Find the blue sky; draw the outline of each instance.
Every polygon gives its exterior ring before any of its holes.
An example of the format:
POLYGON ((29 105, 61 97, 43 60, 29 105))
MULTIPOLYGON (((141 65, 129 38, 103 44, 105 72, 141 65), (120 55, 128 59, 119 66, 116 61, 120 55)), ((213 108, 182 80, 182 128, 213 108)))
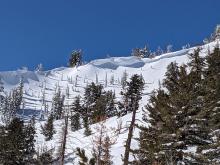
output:
POLYGON ((126 56, 130 54, 132 48, 137 47, 141 47, 148 43, 150 48, 154 50, 159 46, 164 47, 168 44, 173 44, 175 49, 179 49, 183 45, 188 43, 195 44, 199 43, 212 32, 216 24, 220 23, 220 16, 219 12, 220 0, 107 0, 12 0, 0 0, 0 71, 5 70, 14 70, 23 66, 33 69, 37 64, 42 63, 46 69, 62 66, 66 66, 70 54, 73 49, 83 49, 84 53, 84 60, 88 61, 98 58, 105 58, 108 54, 111 56, 126 56))

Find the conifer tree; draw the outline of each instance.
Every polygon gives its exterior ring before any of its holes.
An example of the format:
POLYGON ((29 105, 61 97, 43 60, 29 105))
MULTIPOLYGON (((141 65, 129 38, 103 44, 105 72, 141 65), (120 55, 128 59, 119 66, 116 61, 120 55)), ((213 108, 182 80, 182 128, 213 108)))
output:
POLYGON ((41 127, 42 131, 42 133, 45 137, 46 141, 51 140, 55 132, 53 124, 54 118, 52 114, 50 114, 50 116, 48 118, 47 123, 45 123, 45 125, 41 127))
POLYGON ((99 99, 102 95, 103 97, 103 86, 101 85, 96 85, 96 84, 92 82, 91 84, 86 87, 84 95, 84 110, 85 108, 84 112, 86 113, 85 115, 89 118, 87 119, 91 119, 91 121, 95 121, 95 118, 98 116, 95 116, 95 112, 96 114, 101 111, 95 109, 94 107, 99 105, 98 102, 99 99))
POLYGON ((76 67, 81 65, 82 63, 82 51, 80 50, 74 50, 73 52, 72 50, 71 56, 69 60, 69 66, 71 67, 75 67, 76 65, 76 67))
POLYGON ((18 118, 14 118, 11 122, 5 129, 1 131, 0 138, 1 142, 5 142, 1 144, 0 151, 0 163, 3 164, 25 164, 25 138, 24 123, 18 118))
MULTIPOLYGON (((165 92, 165 91, 160 88, 152 94, 149 101, 149 104, 146 105, 146 109, 148 110, 149 114, 149 119, 145 110, 144 112, 143 121, 152 125, 149 127, 142 126, 138 126, 138 127, 141 131, 140 132, 139 138, 137 139, 139 143, 139 149, 134 151, 133 151, 136 156, 137 154, 137 158, 134 162, 137 164, 152 164, 161 162, 164 158, 164 155, 161 155, 160 152, 162 149, 162 145, 160 137, 161 132, 163 129, 162 125, 172 126, 171 114, 169 112, 169 107, 167 104, 169 97, 165 92)), ((172 129, 172 127, 169 128, 172 129)))
POLYGON ((84 129, 84 135, 86 136, 90 136, 92 132, 89 126, 89 124, 88 117, 86 116, 83 117, 83 123, 85 131, 84 129))
POLYGON ((115 98, 115 93, 111 91, 107 91, 107 93, 106 91, 104 95, 105 97, 106 103, 105 108, 105 112, 107 118, 112 117, 118 114, 117 113, 115 98))
POLYGON ((0 114, 3 114, 4 108, 4 101, 5 97, 3 83, 1 79, 1 76, 0 79, 0 114))
POLYGON ((61 94, 61 91, 59 87, 53 98, 52 107, 52 111, 55 119, 57 120, 62 118, 64 105, 64 99, 65 99, 64 95, 61 94))
POLYGON ((53 160, 52 153, 51 151, 44 151, 39 155, 38 156, 36 161, 35 161, 37 165, 52 165, 53 160))
POLYGON ((149 127, 140 127, 141 131, 139 139, 140 150, 137 151, 138 158, 137 162, 149 164, 170 162, 176 164, 182 163, 187 164, 202 164, 207 163, 207 159, 199 148, 196 153, 192 154, 193 153, 186 152, 189 146, 201 148, 210 144, 211 141, 209 129, 207 125, 209 122, 207 116, 204 110, 205 105, 204 99, 205 95, 202 77, 203 75, 203 60, 199 60, 198 51, 196 51, 194 55, 190 55, 192 60, 189 64, 191 72, 187 73, 186 65, 179 66, 172 62, 168 67, 163 84, 166 89, 166 93, 163 89, 158 90, 156 95, 152 96, 149 103, 146 107, 150 114, 150 119, 144 118, 147 123, 150 122, 151 126, 149 127))
POLYGON ((165 74, 166 79, 164 79, 163 86, 169 90, 170 92, 174 92, 178 91, 177 86, 178 88, 179 71, 179 67, 176 62, 171 62, 167 67, 167 72, 165 74))
POLYGON ((208 117, 208 124, 211 136, 212 136, 213 141, 209 145, 202 148, 202 146, 200 149, 201 153, 204 149, 206 151, 204 155, 209 161, 209 162, 214 164, 216 163, 220 163, 219 158, 220 160, 220 142, 219 144, 220 136, 220 130, 219 132, 220 126, 220 103, 219 105, 220 99, 220 51, 219 47, 216 47, 213 52, 206 57, 207 66, 204 72, 205 72, 205 76, 204 85, 206 95, 204 99, 205 105, 204 104, 205 110, 203 114, 207 119, 208 117))
POLYGON ((105 136, 107 137, 104 137, 104 141, 102 146, 103 150, 103 152, 102 161, 103 165, 111 165, 113 164, 112 159, 111 152, 110 154, 110 149, 113 143, 112 144, 111 140, 109 136, 105 136))
POLYGON ((34 124, 33 120, 31 121, 26 125, 28 126, 25 126, 25 133, 24 131, 25 137, 25 141, 24 145, 25 151, 24 149, 25 158, 25 162, 31 164, 34 162, 34 154, 36 154, 35 147, 34 142, 35 144, 36 139, 35 141, 35 135, 36 133, 34 124))
POLYGON ((76 131, 80 129, 81 128, 80 121, 80 114, 78 113, 76 113, 72 115, 71 118, 71 127, 72 131, 76 131))
POLYGON ((95 165, 96 164, 95 159, 96 158, 92 158, 90 159, 86 156, 85 151, 84 149, 76 148, 76 154, 80 159, 79 163, 78 161, 79 165, 95 165))
POLYGON ((126 87, 127 83, 127 79, 128 75, 126 71, 126 69, 123 73, 121 80, 121 84, 123 89, 126 87))
POLYGON ((83 116, 83 109, 80 103, 80 96, 76 96, 78 97, 75 97, 75 101, 74 101, 72 106, 71 109, 71 127, 73 131, 76 131, 80 129, 81 128, 80 117, 81 116, 83 116))
POLYGON ((136 117, 136 113, 139 107, 139 101, 141 100, 142 96, 142 91, 144 87, 144 82, 142 77, 136 74, 131 77, 131 81, 129 82, 128 83, 128 88, 125 94, 125 95, 128 99, 128 111, 132 112, 132 117, 128 132, 128 136, 126 141, 125 148, 124 158, 123 159, 124 165, 128 165, 129 163, 129 156, 131 148, 131 142, 133 134, 133 132, 135 124, 136 117))

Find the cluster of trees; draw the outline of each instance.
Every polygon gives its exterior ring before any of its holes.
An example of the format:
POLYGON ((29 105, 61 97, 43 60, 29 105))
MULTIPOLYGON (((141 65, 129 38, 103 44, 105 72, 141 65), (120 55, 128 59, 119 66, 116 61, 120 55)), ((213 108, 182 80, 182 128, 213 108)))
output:
MULTIPOLYGON (((189 55, 190 60, 187 64, 179 65, 175 62, 169 64, 163 81, 150 97, 149 102, 145 107, 142 125, 137 126, 140 130, 140 134, 137 140, 139 144, 139 149, 132 150, 131 143, 135 126, 136 114, 139 108, 139 102, 142 98, 142 93, 145 83, 142 75, 133 75, 127 82, 127 74, 125 71, 121 79, 122 87, 122 101, 118 103, 118 111, 115 99, 115 95, 113 91, 104 91, 103 86, 97 83, 90 83, 85 89, 84 97, 77 96, 71 106, 65 107, 64 103, 65 98, 60 89, 61 88, 57 88, 52 102, 52 110, 47 121, 42 127, 42 133, 47 141, 52 139, 55 132, 53 124, 54 120, 65 119, 62 135, 62 144, 60 148, 60 153, 59 160, 64 161, 66 138, 68 127, 68 122, 70 118, 72 131, 76 131, 84 127, 84 133, 86 137, 92 134, 89 124, 96 123, 117 115, 122 116, 131 113, 132 117, 128 127, 128 135, 125 144, 125 151, 122 159, 124 165, 135 164, 218 164, 220 159, 220 51, 218 44, 212 52, 208 51, 208 56, 201 57, 199 48, 189 55), (129 163, 129 157, 131 153, 134 155, 135 160, 129 163), (64 108, 68 108, 66 112, 64 108)), ((32 120, 26 124, 15 115, 22 103, 23 87, 23 82, 8 95, 5 95, 3 85, 0 79, 0 107, 5 125, 0 127, 0 164, 50 164, 53 160, 51 153, 47 151, 37 153, 34 146, 35 138, 35 122, 32 120)), ((80 159, 79 164, 85 165, 89 164, 108 165, 112 165, 110 150, 112 144, 114 144, 114 140, 106 134, 106 128, 102 125, 96 130, 99 134, 93 141, 94 145, 93 150, 93 156, 90 160, 86 155, 85 150, 77 148, 76 152, 80 159)))
POLYGON ((28 164, 48 164, 52 162, 52 158, 51 153, 47 152, 44 152, 40 154, 35 150, 35 145, 34 147, 35 139, 35 123, 34 119, 30 121, 30 122, 26 124, 21 120, 18 118, 14 117, 11 121, 7 126, 0 126, 0 164, 14 165, 15 164, 23 165, 28 164))
POLYGON ((15 117, 17 111, 19 110, 22 103, 23 93, 23 83, 22 78, 17 88, 13 89, 9 94, 5 94, 3 86, 0 80, 0 113, 2 114, 1 117, 2 123, 3 121, 6 125, 10 123, 13 118, 15 117))
POLYGON ((45 125, 43 126, 42 127, 42 132, 45 136, 46 141, 47 140, 51 140, 53 136, 54 132, 55 133, 53 124, 54 120, 64 119, 67 115, 71 122, 71 129, 72 131, 76 131, 82 128, 86 128, 84 134, 87 136, 91 135, 91 131, 89 125, 103 120, 110 117, 114 116, 118 114, 116 107, 115 95, 114 92, 110 91, 105 91, 103 90, 103 86, 99 84, 97 85, 94 83, 89 84, 85 89, 84 98, 83 100, 80 96, 75 97, 74 101, 73 101, 72 105, 68 106, 65 107, 64 102, 65 98, 61 91, 59 87, 56 91, 52 101, 52 110, 45 125))
POLYGON ((136 48, 132 49, 132 51, 131 55, 134 56, 141 58, 152 58, 156 56, 158 56, 164 53, 169 53, 173 51, 173 46, 171 45, 167 45, 166 49, 164 50, 160 47, 158 47, 156 51, 152 51, 146 46, 143 48, 136 48))
POLYGON ((104 91, 102 85, 97 85, 94 83, 92 83, 86 87, 85 90, 84 96, 84 100, 81 99, 80 96, 77 96, 71 107, 71 124, 72 130, 77 130, 81 128, 81 119, 82 119, 85 130, 85 135, 88 135, 87 136, 91 134, 91 129, 90 131, 89 124, 91 124, 96 123, 105 119, 116 115, 117 113, 115 98, 115 94, 111 91, 104 91))
POLYGON ((216 40, 216 39, 220 39, 220 25, 217 25, 214 30, 214 31, 210 36, 210 37, 204 39, 203 42, 206 44, 216 40))
POLYGON ((220 159, 220 103, 220 50, 218 45, 214 50, 214 52, 209 54, 204 58, 199 55, 200 51, 199 49, 190 55, 191 61, 186 65, 179 66, 177 63, 173 62, 169 65, 162 84, 159 89, 155 91, 146 107, 147 112, 144 115, 143 119, 147 124, 151 123, 149 127, 143 125, 139 127, 141 131, 138 140, 140 149, 133 151, 136 156, 136 160, 132 163, 137 164, 218 164, 220 159))

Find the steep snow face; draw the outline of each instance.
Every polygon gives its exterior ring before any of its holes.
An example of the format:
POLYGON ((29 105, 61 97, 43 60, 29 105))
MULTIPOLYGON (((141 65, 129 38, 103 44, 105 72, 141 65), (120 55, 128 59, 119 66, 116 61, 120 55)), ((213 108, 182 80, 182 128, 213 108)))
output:
MULTIPOLYGON (((75 68, 58 68, 48 71, 42 72, 38 72, 23 70, 3 72, 0 72, 0 76, 4 84, 5 89, 8 92, 18 84, 21 78, 23 78, 24 84, 24 110, 20 111, 19 115, 26 119, 27 119, 34 114, 38 120, 43 117, 47 117, 46 113, 47 107, 50 112, 52 98, 58 85, 65 96, 68 92, 69 94, 65 100, 65 105, 71 105, 75 96, 80 95, 83 97, 84 89, 86 85, 92 82, 103 84, 105 90, 111 90, 115 91, 117 101, 121 99, 120 90, 121 92, 121 86, 120 81, 125 70, 130 78, 133 74, 140 74, 144 77, 145 83, 143 98, 140 102, 140 108, 136 118, 141 122, 142 116, 142 110, 147 103, 149 95, 153 89, 158 88, 158 82, 162 80, 166 71, 167 65, 175 60, 179 64, 187 63, 189 61, 188 54, 193 52, 195 48, 191 48, 161 55, 152 59, 146 58, 141 59, 136 57, 115 57, 104 59, 95 60, 85 65, 75 68), (46 106, 42 104, 44 95, 45 97, 46 106), (114 82, 110 84, 110 79, 114 79, 114 82)), ((96 124, 92 125, 93 135, 86 137, 83 134, 83 129, 73 132, 69 129, 67 138, 66 159, 66 164, 73 164, 74 161, 77 165, 77 159, 74 152, 75 148, 78 147, 86 149, 88 155, 91 155, 92 145, 92 140, 96 134, 95 131, 96 124)), ((131 113, 121 118, 114 117, 107 120, 105 124, 109 129, 109 133, 112 134, 112 129, 117 127, 118 123, 122 122, 123 132, 117 136, 117 141, 112 147, 111 152, 114 164, 121 164, 121 156, 124 152, 124 143, 127 136, 127 130, 125 129, 129 122, 131 117, 131 113)), ((37 120, 36 126, 37 130, 36 143, 36 148, 41 148, 46 145, 48 149, 53 148, 55 151, 55 155, 59 144, 59 134, 62 129, 62 120, 58 121, 55 121, 56 134, 52 140, 46 142, 43 135, 41 134, 40 127, 45 121, 37 120)), ((201 55, 202 55, 210 49, 211 51, 218 41, 205 45, 200 47, 202 48, 201 55)), ((137 147, 136 141, 132 140, 132 149, 137 147)), ((138 137, 138 130, 135 128, 134 137, 138 137)))

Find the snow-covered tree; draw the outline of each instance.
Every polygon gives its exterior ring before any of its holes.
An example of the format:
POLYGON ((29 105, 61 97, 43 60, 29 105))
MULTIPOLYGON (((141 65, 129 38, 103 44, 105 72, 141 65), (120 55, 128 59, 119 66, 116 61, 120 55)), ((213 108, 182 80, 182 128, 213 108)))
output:
POLYGON ((54 119, 53 115, 51 114, 50 114, 47 121, 44 126, 41 127, 42 131, 42 133, 45 137, 46 141, 51 140, 55 132, 53 123, 54 119))
POLYGON ((1 79, 1 76, 0 79, 0 114, 3 110, 3 105, 5 96, 4 91, 3 83, 1 79))
POLYGON ((57 90, 57 91, 54 96, 52 102, 52 112, 53 114, 55 119, 57 119, 57 120, 62 118, 63 114, 64 102, 65 96, 61 94, 61 91, 59 87, 57 90))
POLYGON ((73 50, 71 54, 71 56, 69 60, 69 66, 71 67, 75 67, 76 65, 76 67, 81 65, 82 63, 82 50, 73 50))
POLYGON ((166 53, 169 53, 173 51, 173 45, 169 44, 170 45, 167 45, 166 49, 166 53))
POLYGON ((131 55, 134 56, 142 58, 148 57, 150 52, 147 47, 146 45, 144 48, 136 48, 132 49, 132 51, 131 55))
POLYGON ((127 84, 128 74, 126 71, 126 69, 123 73, 122 77, 121 78, 121 83, 123 90, 127 84))
POLYGON ((44 65, 40 63, 40 65, 39 63, 35 70, 37 72, 42 72, 44 70, 43 66, 44 65))

